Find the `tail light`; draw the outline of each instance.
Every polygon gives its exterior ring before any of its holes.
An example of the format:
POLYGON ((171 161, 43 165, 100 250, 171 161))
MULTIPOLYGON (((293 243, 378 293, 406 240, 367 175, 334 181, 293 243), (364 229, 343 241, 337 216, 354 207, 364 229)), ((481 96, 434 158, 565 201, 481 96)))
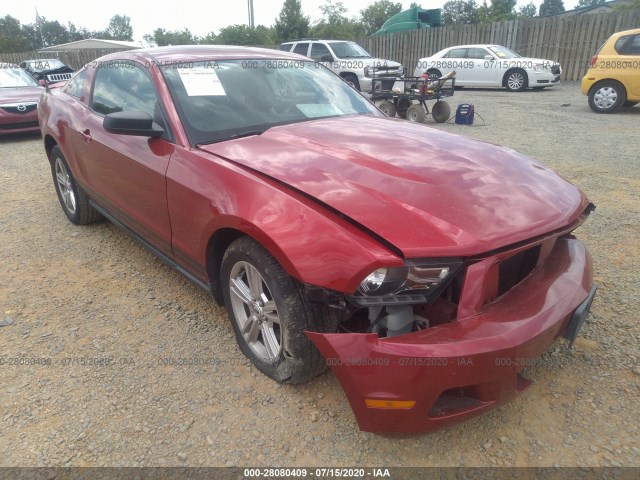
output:
POLYGON ((590 63, 589 68, 594 68, 596 66, 597 58, 598 60, 598 56, 596 53, 591 59, 590 63))

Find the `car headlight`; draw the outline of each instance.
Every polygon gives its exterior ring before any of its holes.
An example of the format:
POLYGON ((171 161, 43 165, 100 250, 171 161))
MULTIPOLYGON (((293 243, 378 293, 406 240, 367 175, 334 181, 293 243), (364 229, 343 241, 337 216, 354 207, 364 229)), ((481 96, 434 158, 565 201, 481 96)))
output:
POLYGON ((405 294, 410 294, 414 292, 420 292, 428 296, 433 292, 439 289, 461 266, 462 262, 453 262, 449 264, 422 264, 408 265, 404 267, 397 267, 379 268, 367 276, 360 284, 358 288, 358 293, 365 296, 382 296, 400 293, 405 294))
POLYGON ((545 70, 545 68, 544 64, 535 64, 533 67, 534 71, 537 72, 541 72, 545 70))
POLYGON ((369 74, 369 68, 367 65, 364 69, 364 75, 367 77, 371 76, 369 74))
POLYGON ((389 268, 379 268, 367 276, 360 284, 358 291, 364 295, 369 296, 387 295, 393 293, 401 288, 405 283, 408 277, 409 268, 405 267, 391 267, 389 268))

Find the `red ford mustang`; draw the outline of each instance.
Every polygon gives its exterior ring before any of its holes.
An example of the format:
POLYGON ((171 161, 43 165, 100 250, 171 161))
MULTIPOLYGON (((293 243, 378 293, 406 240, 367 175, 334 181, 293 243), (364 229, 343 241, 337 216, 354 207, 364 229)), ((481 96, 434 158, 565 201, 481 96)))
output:
POLYGON ((538 162, 510 150, 387 117, 333 73, 303 57, 279 51, 233 47, 170 47, 111 54, 84 68, 63 88, 44 94, 39 106, 40 124, 60 203, 67 217, 75 224, 88 224, 106 216, 225 305, 242 351, 262 372, 275 380, 294 383, 308 380, 331 366, 342 385, 362 430, 389 433, 422 433, 476 415, 513 398, 530 384, 519 372, 561 335, 573 342, 587 315, 595 291, 590 257, 584 246, 570 234, 594 208, 577 188, 538 162))

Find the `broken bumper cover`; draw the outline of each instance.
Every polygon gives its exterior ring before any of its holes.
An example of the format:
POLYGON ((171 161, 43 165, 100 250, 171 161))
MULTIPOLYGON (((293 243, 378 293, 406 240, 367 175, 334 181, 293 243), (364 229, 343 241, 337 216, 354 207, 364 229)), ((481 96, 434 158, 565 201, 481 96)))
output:
POLYGON ((406 335, 381 339, 375 334, 325 334, 306 332, 309 337, 322 353, 343 387, 361 429, 369 432, 415 434, 441 428, 477 415, 511 400, 529 386, 530 382, 520 375, 522 368, 535 364, 557 337, 565 335, 575 338, 586 317, 593 296, 591 258, 584 246, 574 238, 559 238, 548 259, 520 283, 494 302, 486 305, 475 315, 406 335))

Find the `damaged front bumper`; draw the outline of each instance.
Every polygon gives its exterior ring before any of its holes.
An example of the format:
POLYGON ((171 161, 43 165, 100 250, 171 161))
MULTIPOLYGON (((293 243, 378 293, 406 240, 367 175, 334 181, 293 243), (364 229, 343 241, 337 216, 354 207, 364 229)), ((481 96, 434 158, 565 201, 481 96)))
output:
MULTIPOLYGON (((535 364, 556 338, 563 335, 573 341, 585 319, 595 292, 592 282, 591 258, 584 246, 574 238, 562 237, 557 239, 547 259, 520 283, 496 300, 483 306, 476 311, 455 321, 397 337, 379 338, 377 334, 344 333, 330 334, 305 332, 323 355, 342 385, 361 430, 379 433, 423 433, 467 419, 511 400, 531 384, 519 372, 526 366, 535 364)), ((496 258, 487 258, 475 265, 477 271, 496 262, 496 258)))

